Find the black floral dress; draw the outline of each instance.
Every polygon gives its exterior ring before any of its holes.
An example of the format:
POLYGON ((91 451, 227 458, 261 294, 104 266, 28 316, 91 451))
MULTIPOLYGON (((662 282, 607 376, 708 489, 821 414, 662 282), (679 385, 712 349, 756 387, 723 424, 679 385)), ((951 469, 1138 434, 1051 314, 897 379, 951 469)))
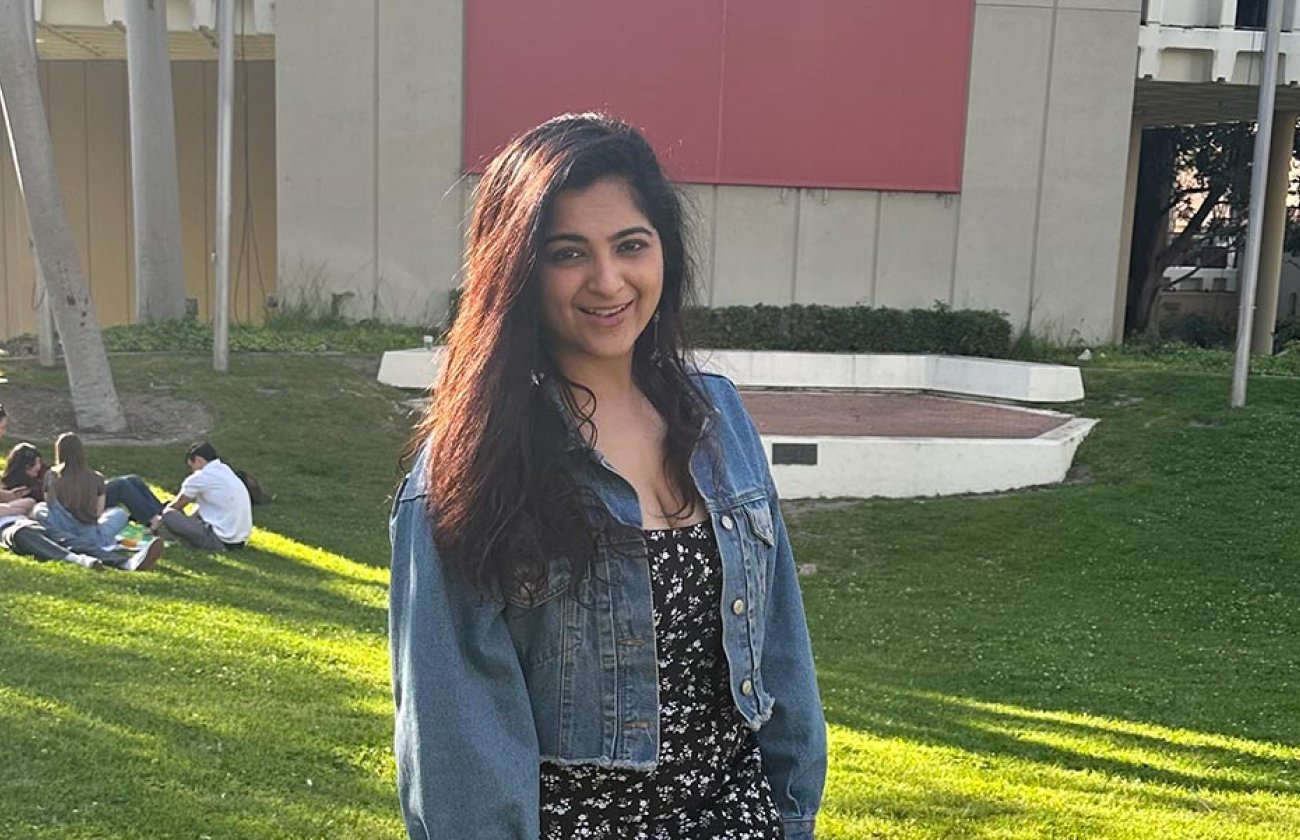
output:
POLYGON ((593 840, 600 837, 636 840, 765 840, 784 836, 767 778, 763 775, 757 740, 731 701, 728 668, 721 641, 721 563, 711 524, 706 522, 684 528, 646 531, 653 595, 658 667, 661 741, 656 769, 645 771, 544 763, 541 769, 541 836, 546 840, 593 840))

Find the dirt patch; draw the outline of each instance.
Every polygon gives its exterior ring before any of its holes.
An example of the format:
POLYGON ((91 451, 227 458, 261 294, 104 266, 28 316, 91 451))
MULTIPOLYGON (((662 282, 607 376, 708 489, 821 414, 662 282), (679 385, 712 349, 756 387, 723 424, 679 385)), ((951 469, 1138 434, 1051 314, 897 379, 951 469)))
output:
MULTIPOLYGON (((127 418, 127 431, 113 434, 78 433, 88 443, 123 445, 152 445, 189 442, 203 438, 212 426, 212 417, 201 404, 162 394, 119 393, 127 418)), ((10 417, 8 434, 11 439, 23 439, 50 444, 62 432, 76 430, 70 395, 58 389, 25 386, 5 385, 0 391, 0 397, 10 417)))

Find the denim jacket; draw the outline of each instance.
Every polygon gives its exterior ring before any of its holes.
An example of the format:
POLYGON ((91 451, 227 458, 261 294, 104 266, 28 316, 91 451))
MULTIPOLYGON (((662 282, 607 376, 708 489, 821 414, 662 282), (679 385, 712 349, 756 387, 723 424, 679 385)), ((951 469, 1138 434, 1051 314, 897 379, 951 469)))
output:
MULTIPOLYGON (((426 508, 425 457, 421 454, 397 495, 390 524, 392 544, 390 638, 395 706, 395 743, 399 796, 409 836, 418 840, 536 840, 539 835, 539 770, 541 762, 652 769, 657 759, 659 712, 652 594, 637 493, 596 453, 581 475, 608 509, 615 523, 599 540, 594 571, 573 592, 565 562, 553 562, 545 585, 528 602, 512 598, 490 599, 473 591, 439 561, 426 508)), ((733 384, 723 377, 701 373, 696 380, 712 405, 704 443, 692 454, 691 471, 714 527, 722 563, 723 595, 719 606, 733 702, 756 733, 764 767, 789 840, 811 840, 826 773, 826 733, 793 556, 761 442, 733 384)))

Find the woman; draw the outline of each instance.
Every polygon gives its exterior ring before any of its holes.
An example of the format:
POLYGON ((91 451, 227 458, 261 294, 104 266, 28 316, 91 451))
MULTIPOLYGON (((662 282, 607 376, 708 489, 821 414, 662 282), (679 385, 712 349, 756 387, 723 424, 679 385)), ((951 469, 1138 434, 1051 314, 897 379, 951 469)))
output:
POLYGON ((110 550, 115 544, 116 536, 128 522, 128 513, 119 507, 105 508, 105 481, 101 474, 88 468, 82 443, 75 433, 63 433, 55 442, 56 465, 48 471, 45 483, 46 502, 36 507, 33 518, 55 533, 74 551, 99 554, 110 550))
POLYGON ((9 451, 3 472, 0 476, 0 484, 7 490, 27 490, 27 497, 36 502, 44 501, 44 480, 48 469, 39 451, 34 445, 27 443, 19 443, 9 451))
POLYGON ((395 501, 390 615, 399 792, 409 834, 416 838, 810 838, 827 768, 825 732, 793 559, 761 442, 731 382, 692 372, 682 356, 681 311, 692 290, 680 202, 643 137, 623 123, 596 114, 555 118, 512 142, 485 171, 471 224, 462 299, 433 400, 413 445, 418 456, 395 501))

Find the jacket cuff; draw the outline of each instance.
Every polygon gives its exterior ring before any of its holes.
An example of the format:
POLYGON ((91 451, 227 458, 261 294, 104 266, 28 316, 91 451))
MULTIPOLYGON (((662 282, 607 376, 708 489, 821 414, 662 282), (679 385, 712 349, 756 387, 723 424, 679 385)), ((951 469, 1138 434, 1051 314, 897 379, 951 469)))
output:
POLYGON ((782 818, 785 840, 814 840, 815 816, 795 818, 782 818))

